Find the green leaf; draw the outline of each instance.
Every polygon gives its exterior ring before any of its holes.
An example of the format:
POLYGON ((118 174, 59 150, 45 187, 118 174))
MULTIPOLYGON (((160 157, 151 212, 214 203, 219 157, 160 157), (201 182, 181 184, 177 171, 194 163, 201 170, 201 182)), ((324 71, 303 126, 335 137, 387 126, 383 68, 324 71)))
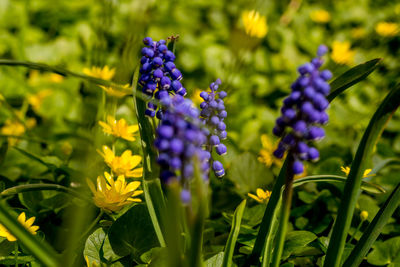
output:
POLYGON ((164 195, 161 188, 160 179, 158 178, 159 172, 159 168, 156 162, 157 154, 154 148, 154 144, 155 132, 153 131, 153 127, 149 119, 145 114, 146 106, 146 102, 140 98, 137 90, 137 86, 139 74, 139 68, 137 67, 134 74, 132 82, 134 96, 133 98, 138 122, 144 160, 143 165, 144 169, 143 176, 144 180, 142 184, 146 203, 158 240, 162 247, 166 246, 162 228, 163 224, 162 214, 166 207, 164 195))
POLYGON ((144 204, 138 204, 130 208, 127 212, 117 219, 111 227, 108 234, 111 246, 115 253, 120 256, 126 256, 132 253, 135 258, 139 258, 143 253, 155 247, 160 246, 152 224, 148 210, 144 204))
POLYGON ((210 258, 205 261, 205 266, 208 267, 218 267, 222 266, 224 256, 224 252, 219 252, 219 253, 210 258))
POLYGON ((260 163, 254 155, 249 152, 244 152, 246 153, 241 154, 234 158, 231 165, 231 169, 230 173, 229 178, 235 184, 237 191, 241 194, 245 194, 254 191, 258 188, 266 185, 272 182, 272 174, 270 170, 264 165, 260 163))
POLYGON ((336 267, 340 264, 345 242, 350 226, 351 221, 353 217, 354 209, 360 192, 360 188, 362 181, 363 173, 366 168, 366 165, 381 134, 388 121, 400 104, 400 85, 397 85, 385 98, 373 116, 365 132, 359 145, 354 159, 351 166, 351 169, 346 182, 341 203, 339 208, 337 217, 332 231, 330 243, 328 248, 324 265, 326 267, 336 267))
POLYGON ((345 262, 344 266, 354 267, 359 266, 365 256, 381 232, 383 228, 387 223, 391 217, 394 212, 400 204, 400 184, 398 184, 377 214, 366 230, 350 255, 345 262))
MULTIPOLYGON (((15 266, 15 256, 0 256, 0 264, 4 266, 15 266)), ((22 264, 26 265, 26 264, 31 262, 35 260, 35 258, 31 256, 18 256, 18 260, 17 262, 18 264, 22 264)))
POLYGON ((387 265, 391 267, 399 266, 400 264, 400 236, 392 238, 380 243, 377 243, 374 248, 371 252, 367 257, 368 264, 369 263, 375 265, 387 265))
POLYGON ((375 59, 371 60, 356 66, 347 71, 338 77, 330 83, 331 87, 331 93, 327 97, 328 100, 331 101, 338 95, 348 88, 357 83, 363 80, 371 73, 377 68, 381 61, 380 57, 375 59))
POLYGON ((166 248, 162 248, 158 247, 152 249, 141 255, 140 259, 144 262, 145 262, 147 267, 167 267, 168 265, 168 259, 167 261, 168 256, 168 252, 166 248))
POLYGON ((86 257, 90 264, 96 263, 99 267, 102 262, 101 251, 104 241, 106 237, 106 234, 102 228, 99 228, 90 235, 86 241, 83 253, 86 260, 86 257))
POLYGON ((233 219, 232 224, 231 230, 225 247, 223 261, 222 265, 223 267, 232 266, 232 259, 236 243, 237 238, 239 234, 241 223, 242 218, 246 205, 246 200, 243 200, 240 205, 236 208, 233 219))
POLYGON ((286 237, 285 241, 284 248, 281 260, 285 260, 290 257, 290 255, 294 254, 302 249, 317 238, 317 237, 314 233, 306 231, 292 231, 287 234, 286 237))

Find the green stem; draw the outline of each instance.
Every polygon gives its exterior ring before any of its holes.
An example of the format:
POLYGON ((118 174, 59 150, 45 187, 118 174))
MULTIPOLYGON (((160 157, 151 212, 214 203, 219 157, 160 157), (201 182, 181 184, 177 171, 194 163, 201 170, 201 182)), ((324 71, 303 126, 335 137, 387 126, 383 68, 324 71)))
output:
POLYGON ((276 239, 275 247, 273 253, 272 262, 271 267, 279 267, 281 257, 283 250, 288 222, 289 220, 291 205, 293 193, 293 181, 294 175, 292 170, 293 164, 293 159, 289 154, 288 159, 288 164, 286 169, 285 178, 285 186, 282 199, 282 205, 281 214, 279 220, 279 224, 276 239))
POLYGON ((72 189, 56 184, 26 184, 24 185, 20 185, 9 188, 1 192, 0 195, 1 197, 5 197, 7 196, 25 192, 32 191, 52 190, 57 191, 68 193, 77 198, 84 200, 89 203, 93 203, 92 199, 87 197, 72 189))
POLYGON ((15 258, 15 266, 17 267, 19 266, 18 262, 18 258, 19 250, 18 241, 15 241, 15 250, 14 254, 15 258))
POLYGON ((81 240, 85 239, 87 235, 88 235, 97 224, 103 215, 104 213, 103 209, 102 211, 101 209, 98 215, 93 221, 85 232, 81 235, 82 236, 78 239, 81 240))
POLYGON ((351 244, 351 242, 355 237, 358 232, 361 228, 362 225, 364 221, 361 221, 357 227, 354 233, 353 234, 350 238, 348 242, 346 243, 351 244))

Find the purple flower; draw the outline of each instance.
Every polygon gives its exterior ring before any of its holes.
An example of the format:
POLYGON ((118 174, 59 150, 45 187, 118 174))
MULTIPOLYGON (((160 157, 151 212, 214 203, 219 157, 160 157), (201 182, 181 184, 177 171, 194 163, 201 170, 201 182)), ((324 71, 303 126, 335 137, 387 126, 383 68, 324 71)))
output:
POLYGON ((312 146, 312 142, 320 140, 325 136, 325 132, 319 125, 327 123, 329 118, 325 111, 328 107, 329 103, 326 97, 329 93, 330 87, 326 80, 332 79, 332 73, 328 70, 319 71, 323 61, 321 57, 328 51, 327 46, 321 45, 318 49, 317 56, 310 63, 306 63, 297 68, 300 76, 291 86, 292 92, 283 102, 283 106, 281 109, 281 116, 276 120, 276 124, 272 132, 277 136, 282 138, 278 147, 273 154, 278 158, 282 158, 287 150, 294 159, 294 162, 292 167, 294 175, 302 173, 304 168, 302 161, 306 160, 311 161, 315 161, 319 159, 319 153, 317 149, 312 146))

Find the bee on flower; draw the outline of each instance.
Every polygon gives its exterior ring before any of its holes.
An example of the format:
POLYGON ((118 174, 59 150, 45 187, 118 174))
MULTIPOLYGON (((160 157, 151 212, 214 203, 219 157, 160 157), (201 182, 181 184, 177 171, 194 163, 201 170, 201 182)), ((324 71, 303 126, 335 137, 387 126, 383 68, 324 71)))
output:
MULTIPOLYGON (((371 173, 372 169, 366 169, 363 174, 363 178, 372 177, 370 176, 374 176, 376 175, 371 173)), ((351 169, 349 169, 351 168, 347 166, 345 167, 341 166, 341 171, 345 173, 347 177, 349 174, 351 169)))
POLYGON ((130 141, 135 141, 136 139, 134 135, 138 132, 139 128, 137 124, 133 125, 128 125, 125 119, 121 119, 117 120, 112 116, 107 116, 107 123, 102 121, 99 121, 100 126, 103 128, 104 133, 130 141))
POLYGON ((350 42, 346 41, 343 42, 339 41, 334 41, 332 44, 332 50, 331 57, 334 62, 338 64, 349 65, 353 63, 354 61, 355 51, 350 49, 351 45, 350 42))
POLYGON ((252 11, 244 11, 242 14, 242 19, 246 34, 247 34, 252 37, 262 38, 266 36, 268 29, 266 18, 265 16, 260 15, 260 13, 254 10, 250 10, 252 11))
MULTIPOLYGON (((25 227, 32 235, 36 235, 37 232, 39 228, 39 226, 37 226, 33 225, 34 221, 35 221, 35 217, 31 217, 27 221, 25 212, 22 212, 18 217, 17 219, 19 223, 25 227)), ((13 242, 17 240, 17 238, 10 233, 7 228, 5 228, 1 223, 0 225, 0 237, 3 237, 7 239, 8 241, 13 242)))
POLYGON ((106 95, 112 96, 117 98, 121 98, 127 95, 131 94, 130 85, 128 84, 126 84, 122 86, 124 88, 118 88, 111 86, 99 86, 108 94, 106 95))
POLYGON ((399 24, 395 23, 387 22, 380 22, 376 25, 375 30, 378 35, 385 37, 392 37, 397 35, 400 31, 400 29, 399 24))
POLYGON ((271 195, 271 191, 260 189, 262 188, 257 188, 256 193, 256 195, 249 193, 248 192, 248 196, 252 198, 258 202, 262 204, 267 204, 269 200, 271 195))
POLYGON ((331 20, 331 16, 329 12, 325 10, 321 9, 317 10, 315 10, 310 13, 310 16, 311 20, 317 23, 326 23, 330 21, 331 20))
POLYGON ((118 176, 123 175, 126 177, 133 177, 137 178, 142 176, 143 172, 143 167, 136 168, 141 161, 142 157, 138 155, 132 155, 131 150, 127 150, 123 152, 121 156, 116 156, 112 150, 107 146, 102 147, 103 152, 98 151, 100 155, 104 158, 105 163, 111 168, 113 173, 118 176))
POLYGON ((127 182, 124 175, 119 175, 115 181, 110 173, 105 172, 104 177, 100 176, 97 178, 97 182, 96 187, 91 180, 87 179, 88 185, 93 194, 93 199, 96 206, 108 212, 116 212, 122 209, 126 205, 130 204, 133 202, 139 202, 143 201, 139 198, 134 198, 143 193, 143 190, 137 190, 141 183, 139 181, 127 182))
POLYGON ((85 68, 83 69, 83 73, 89 76, 105 80, 110 80, 114 77, 115 73, 115 68, 110 68, 107 66, 102 67, 104 68, 99 67, 85 68))

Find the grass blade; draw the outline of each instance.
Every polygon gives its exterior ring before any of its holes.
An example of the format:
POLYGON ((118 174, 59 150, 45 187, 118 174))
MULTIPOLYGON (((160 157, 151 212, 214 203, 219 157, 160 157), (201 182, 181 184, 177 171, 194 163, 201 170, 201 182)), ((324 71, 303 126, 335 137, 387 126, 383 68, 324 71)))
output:
POLYGON ((400 204, 400 183, 393 191, 382 207, 371 222, 359 241, 345 262, 343 266, 355 267, 360 265, 363 259, 371 247, 390 218, 400 204))
MULTIPOLYGON (((348 178, 343 176, 329 175, 317 175, 313 176, 309 176, 295 180, 293 187, 297 187, 309 182, 327 182, 329 183, 334 182, 345 183, 347 179, 348 178)), ((386 191, 385 189, 378 185, 369 182, 363 181, 362 181, 361 185, 361 189, 365 191, 370 193, 377 194, 385 193, 386 191)))
POLYGON ((363 174, 367 160, 371 156, 373 149, 387 122, 400 104, 400 85, 397 85, 385 98, 373 116, 365 132, 359 145, 346 182, 343 195, 343 199, 340 205, 335 223, 333 229, 325 260, 324 267, 336 267, 340 264, 343 251, 348 231, 349 230, 354 210, 359 193, 363 174))
POLYGON ((222 267, 228 267, 232 266, 232 259, 236 243, 236 241, 238 237, 240 229, 242 217, 246 206, 246 200, 243 200, 239 206, 236 209, 233 217, 231 230, 225 247, 224 256, 223 260, 222 267))
POLYGON ((33 235, 20 224, 12 215, 8 210, 8 208, 4 203, 0 202, 0 222, 17 238, 19 242, 25 246, 27 250, 45 266, 53 267, 61 266, 57 252, 48 244, 43 241, 39 241, 37 237, 33 235))
POLYGON ((331 93, 327 97, 328 101, 331 101, 345 90, 355 84, 363 80, 378 67, 382 59, 377 58, 358 65, 350 69, 341 75, 330 83, 331 87, 331 93))
POLYGON ((160 181, 158 177, 159 171, 158 165, 155 161, 157 157, 157 154, 154 148, 154 132, 150 121, 145 115, 146 105, 145 101, 137 96, 137 83, 139 75, 139 68, 137 67, 133 77, 132 86, 134 97, 133 98, 137 116, 140 134, 142 142, 143 158, 144 159, 143 164, 144 169, 143 178, 143 188, 147 207, 159 242, 162 247, 165 247, 165 241, 162 230, 162 212, 165 211, 165 199, 161 187, 160 181))

